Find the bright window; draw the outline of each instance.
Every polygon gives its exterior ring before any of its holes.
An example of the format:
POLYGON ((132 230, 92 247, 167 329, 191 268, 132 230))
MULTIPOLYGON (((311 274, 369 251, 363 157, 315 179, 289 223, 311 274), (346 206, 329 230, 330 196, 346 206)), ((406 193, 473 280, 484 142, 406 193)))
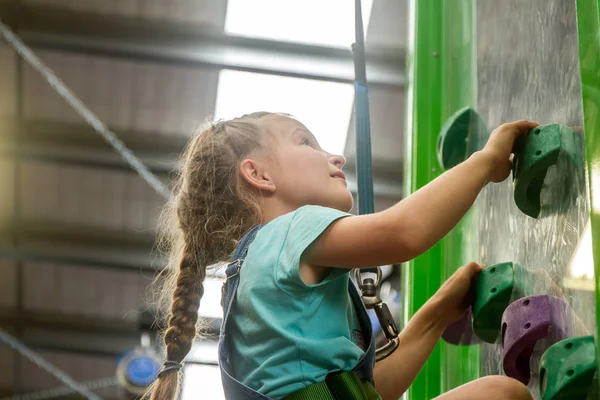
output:
POLYGON ((186 364, 184 371, 184 375, 181 396, 181 400, 196 400, 200 399, 221 400, 225 400, 219 367, 216 365, 194 364, 186 364))
MULTIPOLYGON (((336 47, 348 47, 355 41, 354 24, 354 1, 348 0, 229 0, 225 24, 225 31, 230 34, 284 41, 297 42, 336 47)), ((367 32, 373 0, 362 0, 362 9, 365 33, 367 32)))
POLYGON ((302 79, 230 70, 222 70, 220 74, 215 111, 215 118, 229 119, 256 111, 262 111, 281 112, 289 114, 303 123, 315 136, 325 150, 335 154, 343 154, 353 106, 354 90, 351 84, 302 79))
POLYGON ((223 284, 223 280, 214 278, 206 278, 203 284, 204 288, 204 294, 200 303, 199 314, 201 317, 214 318, 222 318, 223 312, 220 304, 221 298, 221 289, 223 284))

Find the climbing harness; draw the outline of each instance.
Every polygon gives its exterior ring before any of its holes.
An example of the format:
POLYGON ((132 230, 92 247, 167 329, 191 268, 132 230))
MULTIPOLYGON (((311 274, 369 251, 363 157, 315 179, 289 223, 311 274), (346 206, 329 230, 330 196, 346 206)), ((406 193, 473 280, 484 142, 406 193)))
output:
MULTIPOLYGON (((352 47, 354 57, 355 77, 354 87, 355 93, 356 164, 358 193, 358 209, 360 215, 374 213, 374 203, 371 158, 370 118, 365 56, 364 35, 361 6, 361 0, 355 0, 355 42, 352 47)), ((354 277, 361 292, 361 296, 366 309, 373 309, 375 313, 388 342, 376 351, 376 361, 381 360, 392 354, 399 344, 399 332, 387 305, 379 297, 378 290, 381 283, 381 271, 379 267, 371 269, 354 269, 354 277), (363 273, 376 274, 376 280, 370 277, 362 278, 363 273)))
POLYGON ((335 400, 339 399, 350 400, 381 400, 380 396, 376 391, 372 383, 368 381, 361 380, 356 372, 352 371, 348 371, 340 373, 328 375, 324 382, 315 383, 290 395, 285 397, 284 400, 335 400))

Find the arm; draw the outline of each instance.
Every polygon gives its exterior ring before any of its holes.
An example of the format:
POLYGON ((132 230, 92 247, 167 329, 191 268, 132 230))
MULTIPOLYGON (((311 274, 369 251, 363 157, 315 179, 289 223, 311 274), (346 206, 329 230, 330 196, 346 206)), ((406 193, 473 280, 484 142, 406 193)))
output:
POLYGON ((317 266, 354 268, 369 267, 401 262, 411 259, 426 251, 450 231, 460 220, 472 205, 482 188, 490 181, 501 182, 509 176, 512 165, 510 158, 514 143, 518 138, 538 125, 528 121, 519 121, 501 126, 492 133, 484 149, 472 155, 469 159, 450 170, 402 201, 389 209, 379 213, 341 219, 331 225, 302 257, 305 264, 317 266))
POLYGON ((488 181, 493 164, 488 156, 482 153, 476 153, 466 161, 445 173, 396 205, 382 212, 362 216, 343 218, 332 224, 314 244, 305 255, 305 262, 312 265, 354 267, 370 267, 402 262, 412 259, 430 248, 453 228, 473 204, 478 194, 488 181))
POLYGON ((374 379, 377 391, 384 400, 398 400, 412 383, 428 358, 439 340, 446 326, 438 314, 442 307, 436 304, 436 300, 432 297, 414 316, 401 333, 399 347, 389 356, 383 360, 376 363, 374 371, 374 379))
POLYGON ((471 262, 457 270, 419 310, 413 317, 401 333, 399 338, 400 342, 398 347, 389 357, 375 364, 374 377, 377 392, 381 395, 384 400, 396 400, 408 389, 430 355, 446 327, 463 315, 469 305, 468 296, 473 283, 482 268, 480 265, 471 262))

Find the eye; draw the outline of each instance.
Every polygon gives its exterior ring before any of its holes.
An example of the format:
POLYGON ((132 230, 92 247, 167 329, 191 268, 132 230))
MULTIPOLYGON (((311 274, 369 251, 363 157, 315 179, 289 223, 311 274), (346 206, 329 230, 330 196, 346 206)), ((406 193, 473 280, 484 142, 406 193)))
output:
POLYGON ((311 144, 310 138, 306 137, 302 139, 301 143, 302 145, 306 145, 310 146, 311 144))

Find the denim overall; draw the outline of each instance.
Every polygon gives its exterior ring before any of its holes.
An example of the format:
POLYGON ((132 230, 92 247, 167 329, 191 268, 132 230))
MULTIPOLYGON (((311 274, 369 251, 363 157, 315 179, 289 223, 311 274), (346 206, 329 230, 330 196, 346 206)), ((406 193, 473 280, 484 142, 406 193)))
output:
MULTIPOLYGON (((270 398, 246 386, 234 378, 231 374, 232 370, 230 356, 229 344, 226 338, 227 323, 231 307, 234 301, 239 281, 239 272, 251 244, 262 226, 256 226, 243 237, 232 255, 232 261, 226 269, 227 280, 223 286, 221 304, 224 311, 219 341, 219 361, 225 396, 229 400, 270 400, 270 398)), ((359 294, 353 282, 349 280, 349 292, 356 310, 363 333, 369 346, 354 369, 361 380, 373 382, 373 370, 375 362, 375 349, 374 337, 372 333, 372 326, 359 294)))

